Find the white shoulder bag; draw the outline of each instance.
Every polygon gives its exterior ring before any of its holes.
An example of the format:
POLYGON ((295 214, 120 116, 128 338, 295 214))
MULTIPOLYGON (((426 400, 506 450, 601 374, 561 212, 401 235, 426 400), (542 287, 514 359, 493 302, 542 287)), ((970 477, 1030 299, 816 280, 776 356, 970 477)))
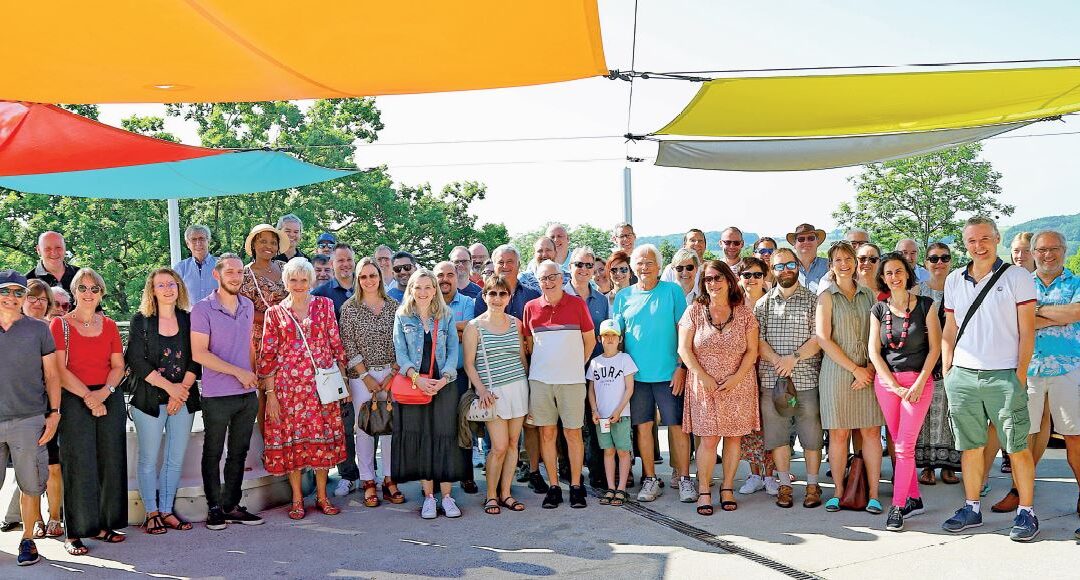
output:
MULTIPOLYGON (((471 403, 467 413, 467 420, 474 422, 487 422, 495 419, 495 405, 493 404, 487 407, 482 406, 480 399, 475 399, 471 403)), ((479 323, 475 323, 477 329, 479 349, 483 358, 488 381, 487 389, 492 390, 491 370, 486 351, 483 339, 483 334, 479 323)))
POLYGON ((282 306, 296 325, 312 363, 315 373, 316 386, 320 401, 324 405, 340 401, 348 396, 348 391, 343 378, 337 365, 333 364, 327 368, 321 368, 317 365, 301 325, 292 312, 291 308, 282 306))

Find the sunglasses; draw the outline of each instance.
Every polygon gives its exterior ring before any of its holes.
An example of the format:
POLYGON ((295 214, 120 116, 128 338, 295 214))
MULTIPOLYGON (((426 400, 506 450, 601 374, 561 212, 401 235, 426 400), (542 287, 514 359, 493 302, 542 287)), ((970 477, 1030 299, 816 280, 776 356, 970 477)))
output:
POLYGON ((594 269, 594 263, 588 262, 574 262, 573 266, 577 268, 594 269))
POLYGON ((695 268, 695 264, 691 264, 685 265, 674 266, 674 270, 680 273, 685 271, 688 272, 692 272, 695 268))
POLYGON ((403 265, 399 265, 391 267, 394 273, 400 273, 406 271, 411 271, 415 267, 411 264, 404 264, 403 265))
POLYGON ((817 235, 811 235, 809 236, 797 236, 795 239, 797 243, 813 242, 817 242, 817 235))
POLYGON ((103 288, 97 285, 93 285, 88 287, 80 284, 76 287, 77 292, 82 293, 89 291, 93 294, 98 294, 102 292, 103 288))
POLYGON ((706 285, 725 280, 721 274, 717 276, 702 276, 702 282, 706 285))
POLYGON ((880 258, 876 256, 862 256, 858 258, 858 262, 861 264, 869 263, 874 264, 878 263, 880 258))
POLYGON ((945 263, 949 263, 951 260, 951 255, 947 254, 942 255, 937 255, 929 256, 925 259, 928 261, 935 264, 940 262, 945 263))
POLYGON ((740 275, 742 278, 748 280, 752 278, 755 279, 762 279, 766 275, 762 272, 741 272, 740 275))
POLYGON ((771 256, 775 250, 770 248, 760 248, 755 252, 758 254, 762 256, 771 256))
POLYGON ((69 311, 71 306, 70 303, 64 302, 57 302, 54 306, 55 309, 59 311, 69 311))
POLYGON ((629 267, 625 266, 621 266, 623 267, 614 267, 609 270, 614 273, 625 274, 629 272, 630 271, 629 267))
POLYGON ((8 296, 12 295, 17 298, 22 298, 26 296, 27 292, 26 290, 17 288, 15 289, 5 287, 0 289, 0 296, 8 296))
POLYGON ((490 298, 505 298, 510 296, 509 292, 505 290, 492 290, 485 293, 490 298))
POLYGON ((376 280, 380 278, 381 277, 377 274, 371 274, 363 275, 364 274, 357 276, 358 280, 364 281, 369 279, 376 280))
POLYGON ((781 272, 786 270, 794 271, 798 269, 798 263, 795 261, 789 261, 789 262, 778 264, 773 265, 772 268, 775 272, 781 272))
POLYGON ((722 240, 721 243, 725 246, 741 246, 743 243, 743 241, 735 240, 722 240))
POLYGON ((335 243, 331 242, 322 242, 318 243, 318 248, 333 248, 335 247, 335 243))

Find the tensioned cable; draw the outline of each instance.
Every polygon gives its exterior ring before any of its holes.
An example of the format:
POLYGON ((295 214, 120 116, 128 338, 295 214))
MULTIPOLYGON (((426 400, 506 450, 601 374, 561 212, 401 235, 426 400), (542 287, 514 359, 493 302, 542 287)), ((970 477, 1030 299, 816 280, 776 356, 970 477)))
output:
MULTIPOLYGON (((631 70, 635 69, 636 59, 636 41, 638 25, 638 0, 634 1, 634 12, 632 34, 631 59, 631 70)), ((633 77, 629 77, 629 88, 627 112, 626 131, 627 136, 631 135, 631 129, 632 109, 634 89, 633 77)), ((628 138, 624 144, 625 159, 628 161, 639 159, 635 157, 631 157, 630 152, 631 143, 633 140, 628 138)))

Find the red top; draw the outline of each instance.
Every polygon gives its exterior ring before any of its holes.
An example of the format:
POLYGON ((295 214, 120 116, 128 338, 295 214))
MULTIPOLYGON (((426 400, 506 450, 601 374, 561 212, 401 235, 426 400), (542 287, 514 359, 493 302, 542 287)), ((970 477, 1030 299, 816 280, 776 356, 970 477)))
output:
POLYGON ((93 337, 83 337, 77 330, 78 325, 68 323, 70 344, 65 343, 62 318, 56 318, 51 322, 50 327, 58 351, 65 350, 67 358, 67 368, 81 381, 87 386, 104 384, 111 369, 110 354, 122 354, 123 350, 120 334, 114 321, 103 315, 103 325, 101 334, 93 337))

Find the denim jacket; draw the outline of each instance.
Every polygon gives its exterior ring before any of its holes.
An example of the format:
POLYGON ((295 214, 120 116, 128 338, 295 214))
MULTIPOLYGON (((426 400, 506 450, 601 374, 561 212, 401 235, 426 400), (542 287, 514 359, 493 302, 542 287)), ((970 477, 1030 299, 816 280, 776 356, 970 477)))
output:
MULTIPOLYGON (((394 321, 393 335, 396 357, 402 375, 407 375, 409 369, 420 370, 423 353, 424 329, 419 316, 397 314, 394 321)), ((439 324, 437 341, 434 345, 436 362, 442 376, 450 382, 456 381, 459 343, 452 317, 447 317, 439 320, 439 324)))

